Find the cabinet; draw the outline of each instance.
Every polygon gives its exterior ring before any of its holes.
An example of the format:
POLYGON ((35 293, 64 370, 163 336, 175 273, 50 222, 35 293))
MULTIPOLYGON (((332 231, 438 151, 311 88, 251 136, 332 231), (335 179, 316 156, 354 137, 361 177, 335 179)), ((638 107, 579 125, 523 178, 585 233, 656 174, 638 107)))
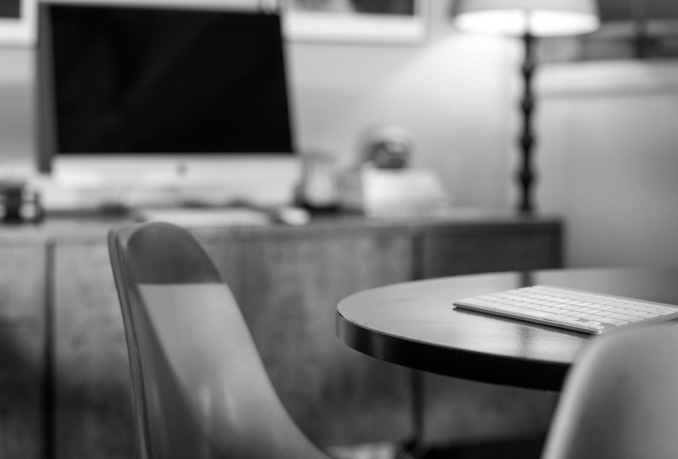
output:
POLYGON ((428 278, 477 273, 535 269, 535 267, 543 268, 560 267, 561 245, 555 241, 559 239, 557 226, 545 224, 539 225, 520 225, 498 222, 494 224, 471 224, 443 225, 423 228, 421 239, 421 278, 428 278))
POLYGON ((43 442, 37 441, 43 437, 45 428, 43 411, 46 382, 46 312, 45 308, 46 262, 46 246, 21 238, 7 238, 0 240, 0 255, 3 267, 0 279, 0 457, 7 458, 19 457, 26 458, 40 458, 43 453, 43 442))
MULTIPOLYGON (((381 440, 406 440, 414 434, 410 385, 410 370, 375 360, 351 350, 335 339, 334 314, 337 301, 359 290, 426 277, 505 269, 555 268, 561 265, 562 226, 556 219, 491 216, 416 220, 375 221, 357 217, 320 219, 305 227, 265 226, 196 229, 195 233, 234 292, 276 389, 293 417, 312 440, 324 445, 381 440)), ((132 457, 132 420, 127 355, 123 326, 109 263, 105 237, 107 228, 123 221, 56 221, 39 228, 4 235, 3 269, 15 277, 4 277, 0 286, 2 320, 10 325, 1 330, 0 340, 12 341, 2 349, 13 349, 17 357, 0 354, 8 362, 21 362, 22 369, 13 380, 0 379, 4 391, 12 387, 27 394, 22 406, 11 406, 0 415, 12 420, 0 427, 17 431, 6 432, 21 457, 38 457, 46 444, 58 459, 132 457), (31 332, 21 335, 21 326, 29 327, 31 332)), ((425 383, 426 406, 430 408, 438 430, 430 438, 443 439, 445 426, 458 421, 454 411, 440 411, 450 390, 444 380, 431 379, 425 383)))

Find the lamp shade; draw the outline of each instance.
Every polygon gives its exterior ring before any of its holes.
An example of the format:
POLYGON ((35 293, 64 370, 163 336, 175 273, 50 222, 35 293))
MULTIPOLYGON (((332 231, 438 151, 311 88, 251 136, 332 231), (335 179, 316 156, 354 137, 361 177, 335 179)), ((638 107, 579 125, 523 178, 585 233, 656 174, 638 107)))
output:
POLYGON ((470 32, 512 35, 523 35, 527 33, 537 36, 575 35, 594 31, 599 27, 598 8, 595 0, 455 0, 453 8, 454 23, 459 29, 470 32))

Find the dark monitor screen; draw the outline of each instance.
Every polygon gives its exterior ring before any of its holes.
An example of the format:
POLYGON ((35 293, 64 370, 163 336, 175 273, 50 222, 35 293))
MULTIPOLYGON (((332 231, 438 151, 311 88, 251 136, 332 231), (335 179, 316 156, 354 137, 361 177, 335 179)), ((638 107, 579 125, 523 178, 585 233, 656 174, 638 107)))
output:
POLYGON ((54 154, 160 154, 177 153, 224 154, 293 153, 285 63, 280 16, 271 13, 176 9, 147 7, 46 3, 41 8, 41 48, 48 54, 40 61, 52 67, 46 73, 49 102, 46 106, 53 114, 51 130, 54 154))

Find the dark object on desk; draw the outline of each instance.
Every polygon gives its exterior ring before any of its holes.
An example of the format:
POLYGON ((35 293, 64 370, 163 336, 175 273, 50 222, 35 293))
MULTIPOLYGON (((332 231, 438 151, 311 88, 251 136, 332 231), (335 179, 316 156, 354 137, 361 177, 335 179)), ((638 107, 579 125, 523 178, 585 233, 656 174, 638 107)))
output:
POLYGON ((328 154, 321 152, 312 152, 304 154, 303 159, 302 175, 300 180, 295 189, 295 197, 296 205, 307 210, 312 213, 320 214, 325 213, 333 213, 338 211, 340 206, 340 193, 338 179, 338 175, 334 158, 328 154))
POLYGON ((407 167, 411 159, 413 150, 413 143, 409 135, 404 129, 394 126, 385 126, 369 131, 365 136, 363 143, 364 144, 360 164, 367 165, 381 169, 403 169, 407 167))
POLYGON ((134 401, 137 457, 144 458, 233 457, 329 459, 324 453, 307 439, 287 413, 269 379, 247 325, 233 296, 204 249, 189 232, 172 224, 157 222, 114 230, 109 233, 109 251, 122 311, 128 348, 134 401))
POLYGON ((653 459, 678 458, 678 437, 675 432, 678 421, 678 360, 675 356, 678 349, 678 329, 661 325, 653 328, 647 327, 611 334, 592 341, 577 360, 567 379, 547 440, 543 459, 632 459, 636 458, 653 459))
POLYGON ((37 223, 41 221, 44 215, 44 210, 42 206, 39 193, 35 190, 32 190, 24 181, 4 180, 0 182, 0 211, 3 223, 37 223))

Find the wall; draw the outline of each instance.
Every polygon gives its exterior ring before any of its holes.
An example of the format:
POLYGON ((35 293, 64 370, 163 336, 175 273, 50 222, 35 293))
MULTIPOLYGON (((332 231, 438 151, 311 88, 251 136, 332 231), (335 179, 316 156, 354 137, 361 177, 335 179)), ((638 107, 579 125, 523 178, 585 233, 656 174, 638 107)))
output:
MULTIPOLYGON (((414 165, 434 168, 442 177, 456 205, 507 208, 515 202, 513 177, 516 167, 516 154, 519 44, 515 41, 455 33, 449 21, 449 1, 429 2, 430 34, 424 43, 413 45, 357 45, 334 43, 292 42, 288 47, 298 143, 301 150, 322 149, 333 153, 343 165, 355 161, 362 135, 371 127, 395 124, 409 131, 415 143, 414 165)), ((568 224, 566 259, 570 266, 637 265, 678 265, 678 207, 673 199, 678 194, 677 135, 678 92, 675 85, 656 84, 654 73, 633 72, 617 91, 604 90, 615 73, 595 66, 582 76, 542 69, 537 116, 538 128, 537 163, 540 178, 536 188, 539 211, 563 215, 568 224), (567 89, 591 78, 601 83, 591 91, 567 89), (646 89, 632 90, 639 84, 646 89)), ((0 153, 3 158, 29 158, 34 148, 31 115, 32 50, 0 50, 0 153)))
POLYGON ((579 266, 678 266, 678 108, 678 62, 662 62, 620 61, 556 66, 544 70, 540 91, 542 97, 539 126, 541 141, 539 152, 542 180, 539 186, 542 207, 566 216, 569 228, 569 247, 567 254, 569 264, 579 266))

